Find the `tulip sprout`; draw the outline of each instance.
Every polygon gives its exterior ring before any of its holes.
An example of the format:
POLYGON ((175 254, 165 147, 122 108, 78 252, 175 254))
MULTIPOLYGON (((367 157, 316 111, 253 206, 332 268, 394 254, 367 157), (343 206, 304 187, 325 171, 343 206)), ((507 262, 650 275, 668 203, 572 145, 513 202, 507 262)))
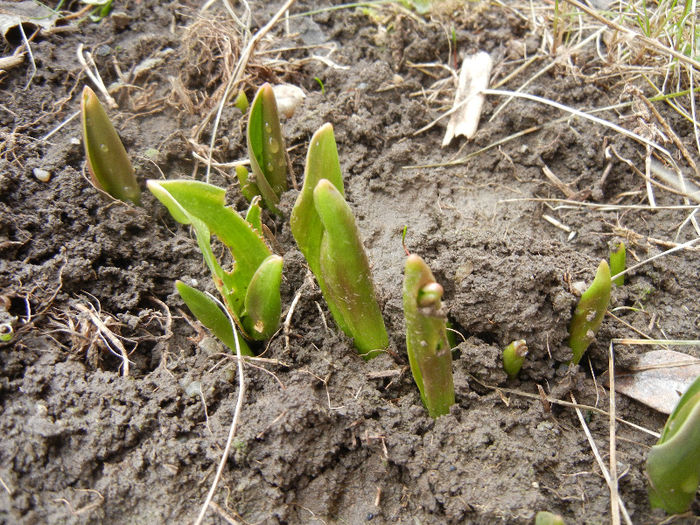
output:
POLYGON ((293 209, 290 219, 292 234, 316 278, 333 317, 341 330, 354 340, 354 344, 363 357, 369 359, 388 346, 388 336, 376 299, 368 260, 362 244, 352 211, 344 198, 344 191, 336 144, 331 124, 325 124, 312 137, 307 156, 304 183, 293 209))
POLYGON ((435 418, 448 413, 450 406, 455 402, 452 372, 452 357, 446 331, 446 319, 441 303, 443 288, 435 279, 429 267, 418 255, 412 254, 407 257, 405 265, 403 292, 403 304, 406 323, 406 341, 410 367, 415 381, 419 389, 422 400, 430 416, 435 418))
POLYGON ((129 201, 135 204, 140 204, 141 192, 135 177, 133 168, 125 149, 118 135, 105 111, 94 92, 87 85, 82 92, 81 102, 82 124, 85 150, 88 170, 94 185, 114 198, 123 201, 129 201))
POLYGON ((700 481, 700 375, 691 385, 681 398, 665 424, 660 440, 651 449, 646 462, 646 470, 650 482, 649 499, 652 507, 661 508, 667 512, 677 514, 685 512, 694 500, 700 481))
MULTIPOLYGON (((254 198, 245 219, 224 204, 225 190, 202 182, 182 180, 166 181, 149 180, 147 184, 150 191, 163 203, 178 222, 192 225, 201 251, 226 308, 240 330, 248 339, 261 340, 269 338, 279 327, 281 306, 280 289, 283 259, 272 253, 263 240, 261 232, 259 198, 254 198), (222 269, 214 255, 211 244, 211 233, 216 235, 230 250, 234 260, 233 270, 229 272, 222 269)), ((225 313, 221 311, 213 299, 179 281, 176 287, 182 298, 197 318, 233 350, 235 346, 233 330, 225 313)), ((243 347, 243 353, 251 354, 250 349, 243 347)))
POLYGON ((246 137, 252 173, 246 176, 246 184, 242 179, 242 172, 237 171, 237 175, 242 185, 244 196, 250 200, 250 195, 261 195, 266 207, 272 211, 279 214, 277 207, 281 194, 287 190, 287 161, 285 144, 282 134, 277 105, 273 89, 269 84, 265 83, 258 91, 250 107, 248 125, 246 137))
POLYGON ((537 513, 535 520, 535 525, 566 525, 562 517, 563 516, 546 511, 541 511, 537 513))
MULTIPOLYGON (((610 254, 610 271, 612 277, 623 272, 626 267, 626 248, 624 243, 620 242, 615 249, 610 254)), ((624 275, 620 275, 612 281, 614 284, 619 287, 624 285, 625 277, 624 275)))
POLYGON ((525 340, 522 339, 511 342, 503 351, 503 363, 504 369, 510 378, 512 379, 517 376, 528 353, 528 349, 525 340))
POLYGON ((593 282, 589 288, 582 294, 569 326, 569 345, 573 352, 572 364, 578 364, 585 351, 593 340, 601 324, 610 300, 611 286, 611 278, 610 269, 606 261, 601 261, 593 282))

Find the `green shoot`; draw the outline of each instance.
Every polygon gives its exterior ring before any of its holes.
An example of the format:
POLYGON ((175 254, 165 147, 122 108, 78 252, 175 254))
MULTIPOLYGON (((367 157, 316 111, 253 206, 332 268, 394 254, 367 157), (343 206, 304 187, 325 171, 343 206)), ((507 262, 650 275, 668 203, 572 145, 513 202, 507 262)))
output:
MULTIPOLYGON (((149 180, 147 184, 150 191, 163 203, 178 222, 193 226, 199 247, 226 308, 236 324, 246 338, 253 340, 263 340, 268 338, 278 329, 281 309, 280 288, 283 262, 281 257, 272 254, 263 240, 261 233, 259 198, 254 198, 245 220, 233 210, 224 205, 225 190, 202 182, 182 180, 166 181, 149 180), (229 249, 234 259, 233 269, 227 272, 219 264, 211 247, 211 234, 215 234, 229 249)), ((211 298, 181 283, 176 288, 195 316, 233 350, 231 343, 236 342, 228 319, 211 298)))
POLYGON ((90 16, 91 21, 95 22, 99 22, 104 18, 109 15, 112 10, 113 5, 113 0, 81 0, 81 3, 88 5, 92 5, 96 7, 91 11, 90 16))
POLYGON ((307 156, 304 183, 293 209, 290 219, 292 234, 316 278, 333 317, 341 330, 354 340, 354 344, 362 356, 369 359, 388 346, 388 336, 375 295, 369 265, 351 209, 345 200, 341 171, 332 126, 326 123, 312 137, 307 156))
POLYGON ((272 87, 266 82, 258 91, 251 105, 250 110, 246 138, 252 173, 247 180, 256 190, 252 193, 261 195, 266 207, 270 210, 279 214, 277 207, 281 194, 287 190, 287 170, 286 149, 281 130, 277 105, 272 87))
MULTIPOLYGON (((614 250, 610 254, 610 271, 612 277, 623 272, 626 267, 626 248, 624 243, 620 242, 614 250)), ((620 287, 624 285, 624 275, 620 275, 613 280, 613 282, 616 286, 620 287)))
POLYGON ((601 261, 593 282, 589 288, 582 294, 569 326, 569 345, 573 352, 572 364, 578 364, 585 351, 594 339, 603 319, 610 300, 611 286, 611 280, 610 269, 606 261, 601 261))
POLYGON ((412 254, 407 257, 405 265, 403 292, 403 304, 406 323, 406 341, 410 367, 415 381, 421 394, 421 398, 431 417, 436 418, 449 412, 449 408, 455 402, 452 372, 452 356, 446 330, 446 317, 443 311, 441 302, 443 291, 442 286, 436 282, 430 269, 419 256, 412 254))
POLYGON ((12 340, 14 333, 14 331, 11 323, 8 322, 0 324, 0 342, 8 342, 12 340))
POLYGON ((140 204, 141 192, 135 177, 133 168, 125 149, 117 133, 94 92, 87 85, 83 91, 81 99, 82 126, 88 170, 95 186, 115 199, 140 204))
POLYGON ((321 94, 324 95, 325 95, 325 86, 322 80, 318 77, 314 77, 314 79, 319 85, 321 90, 321 94))
POLYGON ((564 525, 564 521, 562 516, 546 511, 541 511, 537 513, 535 520, 535 525, 564 525))
POLYGON ((238 94, 234 100, 233 105, 241 111, 241 113, 245 114, 249 107, 249 103, 248 99, 243 90, 241 90, 238 94))
POLYGON ((258 189, 253 180, 249 176, 249 172, 244 165, 239 165, 235 167, 236 175, 239 181, 242 193, 245 198, 251 203, 255 197, 260 195, 258 189))
POLYGON ((656 445, 652 447, 647 459, 646 470, 651 486, 649 492, 651 507, 664 509, 668 513, 679 514, 685 512, 694 500, 700 481, 700 375, 680 399, 667 421, 660 439, 656 445))
POLYGON ((525 340, 521 339, 512 342, 504 349, 502 359, 503 357, 503 365, 506 372, 511 379, 516 378, 528 353, 528 349, 525 340))
MULTIPOLYGON (((235 349, 235 336, 230 322, 228 317, 208 295, 178 280, 175 284, 178 293, 189 309, 202 324, 227 346, 231 349, 235 349)), ((246 343, 240 338, 241 354, 250 356, 254 355, 246 343)))

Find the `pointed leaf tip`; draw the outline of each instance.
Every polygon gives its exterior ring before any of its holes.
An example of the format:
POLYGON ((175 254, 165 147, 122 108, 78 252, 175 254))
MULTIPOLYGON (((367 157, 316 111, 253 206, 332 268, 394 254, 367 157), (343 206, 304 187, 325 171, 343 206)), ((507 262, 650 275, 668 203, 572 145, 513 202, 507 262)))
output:
POLYGON ((84 144, 88 170, 95 186, 116 199, 130 202, 139 205, 141 193, 135 174, 127 153, 118 135, 107 114, 93 91, 87 85, 82 92, 81 101, 81 109, 84 144))

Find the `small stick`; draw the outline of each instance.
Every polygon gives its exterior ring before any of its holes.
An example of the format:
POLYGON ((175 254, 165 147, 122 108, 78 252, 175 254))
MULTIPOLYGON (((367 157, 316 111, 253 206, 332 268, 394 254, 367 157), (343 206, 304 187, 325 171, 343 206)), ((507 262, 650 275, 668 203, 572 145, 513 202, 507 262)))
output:
POLYGON ((558 189, 569 199, 574 200, 578 200, 576 197, 578 193, 573 190, 558 177, 549 167, 545 165, 541 168, 543 173, 555 186, 558 189))
MULTIPOLYGON (((36 65, 31 48, 29 44, 29 40, 26 35, 24 31, 23 24, 19 22, 18 27, 21 33, 24 45, 26 47, 27 53, 30 59, 30 62, 32 66, 32 71, 30 76, 24 88, 25 92, 28 89, 35 75, 37 70, 36 65)), ((30 37, 33 38, 36 33, 30 37)))
POLYGON ((571 233, 572 229, 558 220, 551 216, 543 213, 542 217, 544 220, 556 227, 566 232, 567 233, 571 233))
POLYGON ((311 271, 307 269, 307 272, 304 281, 298 290, 293 300, 285 317, 285 320, 283 324, 283 328, 285 340, 285 349, 288 353, 289 349, 289 335, 291 322, 294 311, 297 304, 301 297, 303 291, 308 284, 312 284, 312 275, 311 271))
POLYGON ((46 141, 63 127, 70 122, 76 117, 80 115, 80 111, 77 111, 71 115, 63 121, 57 126, 40 139, 40 141, 46 141))
MULTIPOLYGON (((494 386, 482 382, 469 373, 469 377, 475 382, 483 387, 496 391, 500 390, 504 392, 531 399, 537 400, 541 400, 540 395, 513 389, 494 386)), ((546 396, 547 401, 553 404, 567 407, 580 408, 606 416, 608 416, 608 412, 600 408, 588 405, 579 404, 575 402, 573 403, 548 396, 546 396)), ((635 429, 650 435, 658 439, 660 435, 659 433, 645 428, 641 426, 625 420, 619 417, 615 417, 617 421, 627 425, 635 429)))
POLYGON ((652 339, 617 338, 615 338, 611 341, 616 344, 629 345, 660 345, 683 346, 700 346, 700 340, 674 340, 652 339))
POLYGON ((646 147, 645 168, 645 181, 647 193, 649 204, 651 208, 656 208, 656 203, 652 187, 651 168, 651 148, 647 143, 646 147))

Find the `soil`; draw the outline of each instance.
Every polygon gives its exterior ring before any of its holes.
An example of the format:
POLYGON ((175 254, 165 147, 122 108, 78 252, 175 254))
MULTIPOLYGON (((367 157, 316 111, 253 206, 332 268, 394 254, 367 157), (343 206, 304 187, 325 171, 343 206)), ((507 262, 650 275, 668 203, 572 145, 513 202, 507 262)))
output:
MULTIPOLYGON (((365 363, 336 327, 283 218, 264 217, 285 260, 283 303, 285 312, 300 291, 289 329, 257 350, 266 358, 245 365, 246 395, 233 448, 205 523, 476 523, 532 523, 537 510, 559 512, 569 524, 609 522, 610 494, 573 408, 540 402, 537 391, 607 410, 608 343, 612 337, 637 337, 636 328, 655 338, 697 339, 700 331, 697 251, 681 251, 639 267, 612 296, 616 319, 608 316, 581 366, 568 369, 567 325, 576 302, 571 283, 588 281, 615 241, 626 240, 633 263, 668 249, 660 240, 683 242, 693 237, 684 209, 601 209, 531 200, 566 197, 542 174, 545 165, 587 203, 646 204, 645 182, 624 163, 605 156, 608 145, 643 167, 645 148, 607 128, 576 119, 560 120, 561 111, 516 99, 490 121, 503 98, 487 97, 478 135, 441 149, 445 119, 424 133, 414 133, 450 107, 455 85, 447 81, 435 100, 427 98, 436 79, 450 77, 444 70, 415 64, 453 64, 452 30, 459 55, 484 50, 495 60, 491 85, 516 69, 524 53, 537 53, 542 31, 528 12, 498 3, 447 3, 428 16, 392 4, 370 9, 347 8, 308 14, 322 3, 298 1, 292 8, 287 33, 284 20, 264 38, 244 78, 249 99, 262 81, 293 83, 306 91, 306 101, 283 126, 296 179, 300 184, 308 138, 325 121, 334 125, 347 192, 366 245, 391 341, 389 352, 365 363), (449 319, 460 335, 453 359, 457 402, 448 415, 433 420, 426 414, 407 366, 401 303, 404 225, 408 250, 423 256, 444 288, 449 319), (519 378, 509 381, 499 361, 502 347, 516 339, 526 339, 530 352, 519 378), (533 125, 539 128, 453 166, 408 168, 459 158, 533 125), (577 234, 573 237, 542 219, 551 214, 577 234)), ((85 177, 79 118, 79 92, 89 82, 75 56, 79 44, 92 53, 106 85, 122 82, 112 92, 120 108, 109 110, 141 178, 205 178, 204 166, 192 154, 207 155, 212 122, 198 134, 196 128, 217 104, 240 52, 237 26, 219 3, 200 15, 200 1, 123 0, 115 3, 115 12, 97 23, 80 16, 37 34, 31 45, 36 73, 28 60, 0 76, 0 292, 16 336, 0 346, 0 520, 4 523, 192 523, 207 495, 228 434, 238 394, 235 359, 194 321, 173 289, 174 278, 196 280, 205 289, 214 290, 190 230, 175 223, 147 191, 141 209, 104 199, 85 177), (100 336, 99 323, 120 337, 131 362, 128 377, 100 336), (48 183, 36 179, 36 168, 50 172, 48 183)), ((531 83, 525 91, 578 108, 604 107, 629 99, 618 74, 600 75, 606 67, 592 45, 572 54, 531 83)), ((634 523, 660 523, 665 513, 649 509, 643 461, 655 437, 619 422, 616 442, 620 494, 634 523)), ((244 119, 229 103, 218 128, 214 160, 223 163, 245 158, 244 119)), ((628 421, 659 432, 666 416, 618 394, 616 414, 628 421)), ((604 461, 608 462, 609 419, 588 409, 583 414, 604 461)), ((242 212, 246 207, 231 168, 213 169, 211 182, 229 189, 228 202, 242 212)), ((662 103, 657 106, 699 163, 691 126, 662 103)), ((251 1, 252 32, 262 27, 282 4, 251 1)), ((623 365, 648 348, 615 345, 616 360, 623 365)), ((634 127, 636 114, 628 107, 601 116, 634 127)), ((538 69, 533 67, 510 79, 502 89, 516 89, 538 69)), ((656 189, 658 205, 684 204, 680 196, 656 189)), ((298 191, 286 192, 281 206, 287 217, 298 191)), ((12 33, 2 55, 10 55, 22 42, 12 33)), ((697 500, 685 519, 692 523, 700 512, 697 500)), ((77 12, 83 5, 69 1, 65 7, 77 12)))

